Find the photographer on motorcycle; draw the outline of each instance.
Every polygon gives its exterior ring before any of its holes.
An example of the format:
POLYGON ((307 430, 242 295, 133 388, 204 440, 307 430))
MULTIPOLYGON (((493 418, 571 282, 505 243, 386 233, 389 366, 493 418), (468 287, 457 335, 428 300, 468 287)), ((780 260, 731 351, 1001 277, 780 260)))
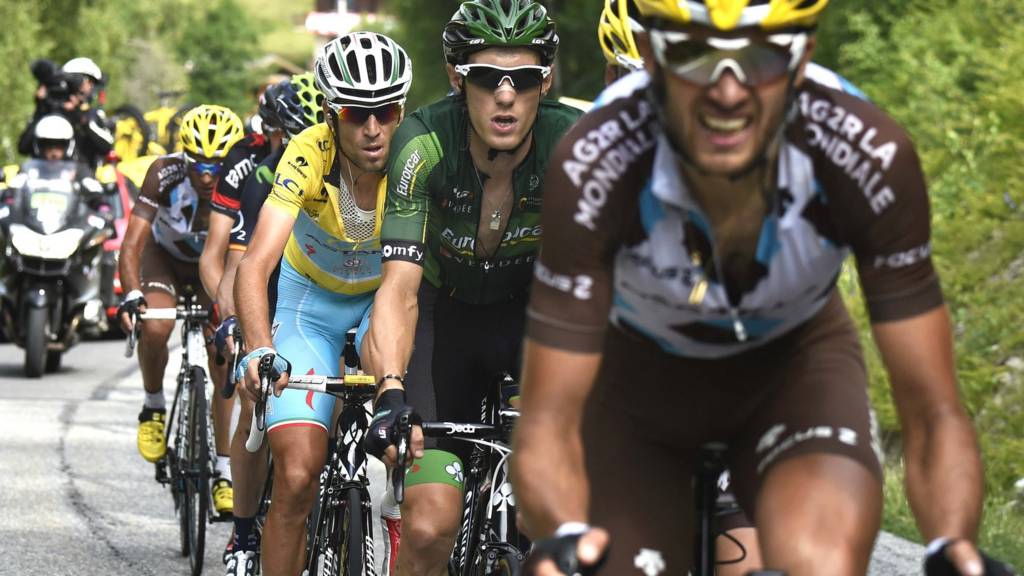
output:
POLYGON ((21 135, 19 141, 19 153, 31 156, 33 151, 34 127, 43 116, 56 113, 63 115, 73 125, 79 160, 95 169, 111 150, 113 145, 113 136, 107 125, 106 116, 101 108, 92 106, 97 94, 102 92, 104 81, 100 68, 89 58, 79 57, 68 61, 59 69, 49 60, 37 60, 29 67, 40 83, 35 94, 36 108, 32 119, 21 135))

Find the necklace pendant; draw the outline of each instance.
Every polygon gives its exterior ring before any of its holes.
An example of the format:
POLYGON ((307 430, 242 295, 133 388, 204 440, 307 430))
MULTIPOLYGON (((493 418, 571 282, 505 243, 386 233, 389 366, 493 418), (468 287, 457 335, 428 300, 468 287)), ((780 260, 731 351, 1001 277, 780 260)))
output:
POLYGON ((501 217, 500 210, 496 210, 491 214, 491 219, 489 225, 489 229, 493 231, 499 231, 501 222, 501 217))

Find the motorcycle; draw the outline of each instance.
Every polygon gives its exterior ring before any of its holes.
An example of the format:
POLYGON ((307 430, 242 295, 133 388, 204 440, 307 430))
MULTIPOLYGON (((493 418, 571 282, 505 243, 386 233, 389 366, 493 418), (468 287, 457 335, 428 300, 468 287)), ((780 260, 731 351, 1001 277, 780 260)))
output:
POLYGON ((25 351, 25 374, 31 378, 60 369, 63 353, 76 344, 82 334, 97 335, 105 331, 107 321, 101 296, 101 266, 104 242, 115 235, 112 219, 98 212, 106 200, 102 185, 92 177, 81 177, 82 166, 70 161, 29 160, 22 167, 20 173, 8 180, 0 204, 0 232, 5 248, 0 263, 0 311, 7 336, 25 351))

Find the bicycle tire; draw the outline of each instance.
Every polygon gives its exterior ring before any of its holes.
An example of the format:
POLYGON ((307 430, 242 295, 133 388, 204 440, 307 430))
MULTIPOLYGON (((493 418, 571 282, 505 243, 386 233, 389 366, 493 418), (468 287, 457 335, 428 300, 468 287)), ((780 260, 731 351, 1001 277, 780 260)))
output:
POLYGON ((341 552, 342 564, 345 568, 344 576, 364 576, 364 561, 366 557, 366 540, 364 536, 364 516, 362 492, 358 487, 352 486, 345 491, 345 516, 343 522, 344 540, 341 552))
POLYGON ((190 509, 186 504, 186 486, 187 478, 182 466, 186 459, 186 447, 187 415, 189 411, 182 400, 183 390, 187 385, 186 378, 186 373, 182 371, 178 376, 178 382, 170 420, 176 423, 175 428, 174 445, 167 450, 167 472, 170 479, 170 489, 179 522, 179 529, 180 551, 182 557, 187 557, 190 551, 189 538, 189 528, 191 524, 190 509))
POLYGON ((192 576, 201 576, 203 567, 205 548, 205 534, 210 502, 210 454, 208 434, 209 430, 208 422, 209 418, 206 394, 206 375, 200 366, 192 366, 189 373, 190 395, 190 413, 188 419, 189 437, 187 441, 188 454, 185 504, 189 509, 190 522, 189 527, 189 556, 192 576))

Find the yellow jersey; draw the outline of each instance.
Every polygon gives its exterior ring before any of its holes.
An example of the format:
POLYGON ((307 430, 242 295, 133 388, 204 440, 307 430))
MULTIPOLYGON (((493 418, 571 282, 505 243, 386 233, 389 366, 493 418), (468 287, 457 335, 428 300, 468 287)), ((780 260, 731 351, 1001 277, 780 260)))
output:
POLYGON ((342 294, 362 294, 376 289, 380 284, 381 252, 380 235, 381 221, 386 193, 386 177, 378 185, 375 213, 359 210, 351 195, 342 196, 339 186, 342 182, 333 133, 328 124, 322 123, 306 129, 289 142, 277 168, 272 189, 265 204, 295 217, 295 222, 284 252, 284 258, 290 266, 322 288, 342 294), (346 232, 345 219, 354 229, 346 232))

